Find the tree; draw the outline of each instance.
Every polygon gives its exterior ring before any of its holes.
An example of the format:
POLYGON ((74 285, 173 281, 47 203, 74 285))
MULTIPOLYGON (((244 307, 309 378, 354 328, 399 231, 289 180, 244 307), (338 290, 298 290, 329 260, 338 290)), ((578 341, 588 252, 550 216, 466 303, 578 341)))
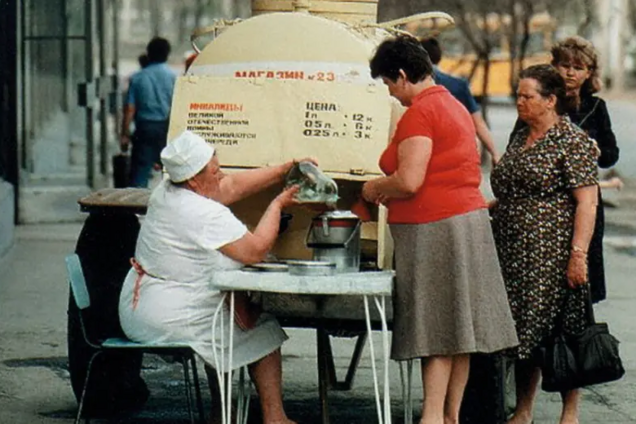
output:
POLYGON ((510 45, 510 82, 511 94, 515 93, 518 80, 518 74, 524 67, 530 36, 532 18, 539 12, 543 12, 553 19, 555 28, 557 23, 564 24, 569 19, 571 24, 576 27, 576 33, 583 36, 589 36, 588 32, 595 22, 594 18, 595 10, 594 0, 563 0, 559 2, 530 0, 510 0, 510 14, 513 18, 508 33, 508 41, 510 45))
POLYGON ((378 4, 378 22, 382 22, 387 21, 405 16, 411 14, 408 2, 403 0, 381 0, 378 4))
POLYGON ((190 29, 188 26, 189 19, 191 11, 188 2, 184 1, 178 5, 177 20, 178 20, 177 29, 177 40, 182 40, 186 39, 190 34, 190 29))
POLYGON ((509 81, 511 95, 515 93, 518 79, 518 75, 523 67, 525 57, 530 39, 530 22, 535 10, 535 2, 531 0, 525 0, 523 1, 509 1, 508 10, 510 21, 506 32, 509 48, 509 66, 510 68, 509 81))
POLYGON ((149 10, 151 30, 153 36, 160 36, 162 33, 162 23, 163 19, 162 10, 162 6, 159 1, 153 0, 149 0, 147 4, 149 10))
MULTIPOLYGON (((516 90, 518 72, 525 67, 525 62, 531 39, 533 20, 538 14, 543 13, 555 22, 568 20, 576 24, 578 33, 589 30, 594 21, 594 0, 563 0, 559 2, 551 0, 409 0, 407 13, 411 14, 431 10, 445 11, 454 17, 456 25, 476 58, 467 77, 471 79, 479 67, 483 68, 482 93, 482 106, 485 114, 488 101, 488 89, 490 81, 490 68, 493 51, 503 45, 508 56, 510 94, 514 94, 516 90)), ((554 27, 549 29, 554 34, 554 27)))
POLYGON ((494 47, 492 35, 501 24, 502 15, 500 11, 508 9, 508 3, 512 0, 409 0, 410 13, 415 13, 427 10, 442 10, 454 17, 456 25, 472 49, 476 57, 469 75, 470 80, 479 66, 483 66, 482 95, 481 103, 483 116, 487 118, 488 92, 491 57, 494 47))

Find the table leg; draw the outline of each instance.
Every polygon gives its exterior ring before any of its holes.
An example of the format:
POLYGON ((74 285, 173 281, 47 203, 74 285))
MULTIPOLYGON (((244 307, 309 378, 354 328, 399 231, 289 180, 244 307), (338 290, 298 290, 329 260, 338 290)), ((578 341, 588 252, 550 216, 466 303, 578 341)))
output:
POLYGON ((383 295, 381 298, 375 297, 375 303, 381 318, 382 328, 382 335, 384 359, 384 424, 391 424, 390 388, 389 379, 389 367, 390 355, 388 335, 388 327, 386 317, 386 306, 385 301, 386 299, 383 295))
POLYGON ((226 424, 226 407, 225 380, 223 354, 223 315, 222 311, 226 296, 226 294, 224 294, 218 306, 213 315, 212 328, 213 352, 214 368, 216 372, 219 386, 219 390, 221 409, 222 423, 226 424), (219 350, 216 344, 217 336, 217 329, 220 329, 221 348, 219 350))
POLYGON ((329 337, 321 323, 316 330, 317 342, 317 352, 318 356, 317 364, 318 368, 319 390, 321 417, 321 422, 324 424, 329 424, 328 392, 329 386, 328 364, 328 359, 326 356, 326 348, 325 344, 329 342, 328 337, 329 337))
POLYGON ((407 365, 407 373, 408 371, 407 380, 407 395, 406 399, 408 407, 407 412, 404 419, 407 419, 407 423, 413 423, 413 416, 412 393, 412 380, 413 368, 414 360, 408 360, 407 365))
POLYGON ((374 387, 379 424, 391 424, 389 373, 389 354, 388 327, 386 317, 385 297, 383 296, 379 299, 374 296, 374 302, 381 318, 382 331, 383 359, 383 367, 384 379, 383 390, 384 392, 383 403, 380 397, 378 380, 373 342, 370 312, 368 302, 368 298, 365 294, 364 299, 365 315, 368 334, 374 383, 374 387), (384 408, 380 405, 384 403, 384 408))
POLYGON ((317 360, 319 387, 319 392, 321 419, 322 424, 329 424, 330 420, 328 402, 328 394, 330 382, 329 368, 329 359, 326 354, 331 353, 329 342, 329 337, 325 329, 323 313, 324 301, 323 297, 317 297, 316 308, 318 318, 318 322, 316 330, 317 352, 317 360))
POLYGON ((227 371, 226 368, 226 362, 223 356, 223 346, 225 346, 224 321, 224 316, 223 311, 226 293, 223 297, 213 316, 212 329, 212 336, 214 343, 214 348, 213 348, 215 367, 219 384, 222 413, 222 424, 228 424, 232 422, 232 410, 231 406, 232 398, 232 370, 233 348, 233 327, 234 305, 234 293, 230 291, 230 310, 228 326, 228 348, 227 371), (216 342, 216 332, 220 328, 220 349, 217 349, 216 342))
POLYGON ((332 348, 330 334, 325 330, 318 330, 317 338, 318 336, 321 342, 319 346, 318 353, 324 360, 325 367, 324 371, 327 379, 327 386, 329 390, 346 391, 351 390, 357 370, 368 335, 364 332, 358 336, 347 371, 344 381, 339 381, 337 376, 332 348))
POLYGON ((227 379, 227 390, 226 409, 227 417, 226 424, 232 423, 232 370, 233 366, 232 362, 233 356, 233 328, 234 330, 233 322, 234 316, 235 300, 234 291, 230 291, 230 310, 228 326, 229 337, 228 348, 228 369, 226 373, 227 379))
POLYGON ((241 367, 239 371, 238 394, 237 392, 238 400, 237 398, 236 423, 239 424, 246 424, 248 419, 249 411, 249 407, 250 395, 249 391, 250 387, 248 382, 246 380, 246 367, 241 367))
POLYGON ((400 361, 399 364, 401 385, 402 387, 403 408, 403 412, 404 420, 405 424, 412 424, 413 419, 412 416, 413 409, 412 404, 412 380, 413 360, 409 360, 405 361, 400 361), (405 362, 407 370, 405 379, 404 372, 405 362))
POLYGON ((353 383, 356 373, 362 354, 363 349, 368 337, 367 333, 363 333, 359 335, 358 334, 356 343, 344 382, 335 382, 337 390, 351 390, 353 383))
POLYGON ((320 338, 320 344, 318 347, 318 354, 323 358, 324 372, 326 376, 327 389, 335 389, 338 385, 333 354, 331 346, 329 333, 323 328, 321 328, 317 330, 317 337, 320 338))

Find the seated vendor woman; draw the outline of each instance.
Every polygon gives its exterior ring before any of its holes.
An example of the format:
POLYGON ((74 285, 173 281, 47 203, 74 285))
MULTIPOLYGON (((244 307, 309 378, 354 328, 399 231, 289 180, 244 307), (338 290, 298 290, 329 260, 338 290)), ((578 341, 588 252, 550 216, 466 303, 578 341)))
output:
MULTIPOLYGON (((295 203, 296 186, 285 190, 271 202, 252 233, 237 219, 227 206, 282 181, 292 165, 293 161, 277 166, 249 170, 229 175, 223 173, 213 147, 196 134, 185 131, 162 150, 161 157, 169 178, 163 180, 151 194, 146 215, 138 237, 133 265, 125 280, 120 298, 119 313, 122 327, 129 338, 138 342, 188 343, 204 361, 213 398, 211 422, 221 421, 213 348, 220 346, 221 339, 213 340, 213 316, 223 298, 223 294, 211 286, 210 278, 216 271, 240 269, 243 265, 261 262, 273 246, 277 236, 282 208, 295 203)), ((262 314, 250 325, 238 325, 230 318, 228 307, 223 307, 224 321, 235 323, 231 366, 235 369, 247 365, 259 395, 264 424, 282 424, 293 423, 285 414, 282 402, 280 347, 287 337, 274 317, 262 314)), ((223 346, 224 355, 221 361, 229 362, 227 346, 223 346)))

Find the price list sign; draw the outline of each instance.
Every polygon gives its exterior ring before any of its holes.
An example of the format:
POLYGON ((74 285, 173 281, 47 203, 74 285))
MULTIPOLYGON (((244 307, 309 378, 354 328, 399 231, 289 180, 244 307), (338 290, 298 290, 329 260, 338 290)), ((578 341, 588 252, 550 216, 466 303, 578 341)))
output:
POLYGON ((233 103, 207 103, 192 102, 189 106, 186 129, 200 135, 208 141, 215 145, 238 146, 241 140, 256 139, 256 134, 249 131, 250 125, 250 120, 240 115, 244 105, 233 103))
POLYGON ((308 137, 321 137, 348 138, 371 140, 374 134, 373 117, 362 113, 341 114, 341 109, 337 103, 306 102, 306 106, 303 136, 308 137))
POLYGON ((348 172, 353 169, 379 174, 377 162, 388 141, 391 116, 390 98, 385 87, 381 83, 366 85, 332 82, 302 81, 286 81, 205 76, 187 76, 178 79, 172 106, 169 139, 186 129, 197 133, 214 145, 224 166, 250 167, 282 162, 291 158, 316 157, 323 171, 348 172))

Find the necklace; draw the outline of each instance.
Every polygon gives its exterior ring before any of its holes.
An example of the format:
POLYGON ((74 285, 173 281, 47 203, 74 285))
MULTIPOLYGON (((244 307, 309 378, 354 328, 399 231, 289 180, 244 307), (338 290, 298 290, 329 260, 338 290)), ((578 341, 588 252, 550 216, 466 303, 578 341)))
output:
MULTIPOLYGON (((600 101, 600 99, 596 98, 594 105, 590 111, 578 122, 577 122, 573 119, 572 118, 572 122, 581 129, 583 125, 587 120, 595 111, 600 101)), ((581 103, 582 105, 582 100, 581 103)))

